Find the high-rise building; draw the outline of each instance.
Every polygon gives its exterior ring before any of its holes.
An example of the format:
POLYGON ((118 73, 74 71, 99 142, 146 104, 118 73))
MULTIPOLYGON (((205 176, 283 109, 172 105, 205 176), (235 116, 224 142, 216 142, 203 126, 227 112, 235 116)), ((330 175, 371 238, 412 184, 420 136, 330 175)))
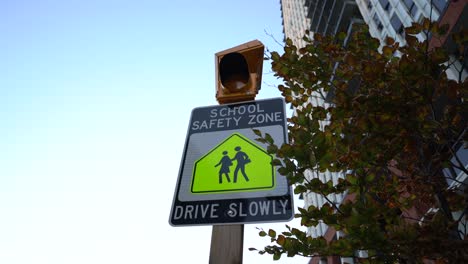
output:
MULTIPOLYGON (((449 31, 457 32, 460 28, 468 28, 468 0, 280 0, 281 4, 284 32, 285 38, 291 39, 296 46, 301 47, 305 45, 302 39, 306 30, 310 30, 310 35, 317 33, 329 35, 334 35, 340 32, 351 33, 354 23, 368 23, 370 34, 384 43, 386 37, 392 37, 404 46, 404 28, 410 26, 414 22, 421 22, 425 17, 443 24, 449 24, 449 31)), ((460 78, 459 71, 464 79, 468 76, 468 59, 464 53, 465 59, 463 65, 457 58, 462 55, 455 48, 451 39, 433 39, 429 43, 430 47, 442 46, 446 48, 452 56, 451 66, 452 70, 447 72, 448 78, 460 78), (465 71, 460 71, 464 66, 465 71)), ((461 183, 468 184, 468 176, 462 170, 445 170, 449 187, 460 187, 461 183)), ((307 234, 313 237, 324 236, 327 240, 339 238, 340 234, 329 228, 324 224, 320 224, 315 227, 310 227, 307 234)), ((340 177, 344 177, 344 173, 317 172, 309 171, 305 176, 311 178, 318 178, 325 182, 329 180, 336 182, 340 177)), ((320 207, 326 202, 324 197, 318 194, 311 193, 304 196, 304 207, 311 205, 320 207)), ((314 258, 310 263, 352 263, 352 259, 344 259, 336 257, 322 259, 314 258)), ((461 146, 453 146, 457 151, 457 156, 468 169, 468 151, 461 146)), ((338 204, 345 200, 345 195, 330 195, 327 199, 338 204)), ((318 99, 314 97, 313 105, 326 105, 327 101, 318 99)), ((454 217, 458 217, 454 212, 454 217)))
MULTIPOLYGON (((405 45, 404 34, 404 28, 411 26, 413 22, 421 22, 424 18, 428 18, 433 21, 438 21, 442 24, 451 24, 451 30, 458 30, 463 25, 467 25, 468 21, 468 9, 466 5, 467 0, 457 0, 453 1, 447 0, 355 0, 358 6, 364 20, 368 24, 370 33, 374 37, 379 39, 382 44, 387 36, 391 37, 402 44, 405 45)), ((450 40, 443 40, 444 44, 432 38, 432 46, 445 45, 449 50, 451 46, 450 40)), ((461 65, 454 59, 454 66, 453 71, 448 71, 449 78, 457 78, 456 73, 456 68, 460 68, 461 65)), ((456 57, 456 52, 452 50, 451 51, 456 57)))
MULTIPOLYGON (((340 32, 351 33, 354 25, 364 23, 359 11, 358 6, 355 1, 331 0, 281 0, 283 23, 285 38, 291 39, 296 46, 302 47, 306 44, 302 39, 305 33, 305 30, 309 30, 311 35, 315 33, 319 33, 325 35, 334 35, 340 32)), ((307 195, 303 196, 305 209, 311 205, 320 207, 328 200, 338 204, 343 201, 344 194, 332 194, 326 197, 327 199, 320 194, 310 193, 307 195)), ((324 182, 331 181, 337 183, 339 178, 344 178, 345 172, 338 173, 334 172, 330 172, 306 171, 304 175, 310 179, 317 178, 324 182)), ((314 237, 325 236, 328 228, 323 222, 316 226, 308 228, 308 235, 314 237)), ((319 105, 326 106, 328 103, 319 96, 313 96, 311 100, 313 105, 319 105)), ((325 123, 320 124, 325 126, 325 123)))
POLYGON ((281 0, 281 6, 283 22, 283 26, 285 38, 289 38, 298 46, 302 46, 306 44, 302 39, 307 29, 312 33, 320 33, 326 35, 334 35, 340 32, 349 32, 355 23, 363 23, 356 1, 330 0, 281 0))
POLYGON ((302 46, 306 44, 302 39, 305 33, 309 28, 310 20, 307 16, 307 7, 303 4, 306 0, 281 0, 281 9, 283 21, 283 30, 284 36, 291 39, 298 46, 302 46))
POLYGON ((403 32, 404 34, 404 27, 411 26, 412 22, 416 21, 419 22, 425 17, 429 18, 434 21, 438 20, 438 19, 445 10, 447 4, 447 0, 379 0, 362 0, 357 2, 359 9, 366 23, 368 24, 371 35, 383 41, 388 36, 394 37, 399 43, 404 43, 403 32))

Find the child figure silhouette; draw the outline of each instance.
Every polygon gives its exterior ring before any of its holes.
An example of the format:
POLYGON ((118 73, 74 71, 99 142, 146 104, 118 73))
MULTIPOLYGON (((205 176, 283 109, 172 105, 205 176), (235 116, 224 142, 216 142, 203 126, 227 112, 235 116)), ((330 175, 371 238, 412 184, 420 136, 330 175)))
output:
POLYGON ((223 151, 223 156, 219 162, 214 166, 217 167, 220 165, 221 165, 219 172, 219 184, 222 184, 222 175, 224 174, 226 177, 228 182, 230 182, 229 171, 230 173, 230 167, 232 164, 232 162, 228 155, 227 156, 228 152, 227 151, 223 151))

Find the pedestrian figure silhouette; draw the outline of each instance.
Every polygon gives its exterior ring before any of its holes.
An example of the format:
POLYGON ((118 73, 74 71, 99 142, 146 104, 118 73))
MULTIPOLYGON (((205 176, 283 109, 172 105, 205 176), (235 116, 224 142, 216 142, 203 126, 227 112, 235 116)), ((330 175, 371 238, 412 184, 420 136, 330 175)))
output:
POLYGON ((220 165, 221 165, 221 167, 219 171, 219 184, 222 184, 222 174, 225 174, 226 177, 228 182, 230 182, 229 174, 230 170, 230 168, 229 168, 232 164, 231 160, 228 155, 227 157, 228 152, 227 151, 223 151, 223 156, 219 162, 219 163, 214 166, 216 167, 220 165))
POLYGON ((233 182, 236 183, 237 181, 237 176, 239 169, 247 182, 249 179, 245 172, 245 164, 249 163, 251 161, 250 160, 246 153, 241 151, 241 147, 239 146, 238 146, 234 148, 237 152, 235 156, 232 160, 232 161, 237 160, 237 164, 234 173, 234 178, 233 182))

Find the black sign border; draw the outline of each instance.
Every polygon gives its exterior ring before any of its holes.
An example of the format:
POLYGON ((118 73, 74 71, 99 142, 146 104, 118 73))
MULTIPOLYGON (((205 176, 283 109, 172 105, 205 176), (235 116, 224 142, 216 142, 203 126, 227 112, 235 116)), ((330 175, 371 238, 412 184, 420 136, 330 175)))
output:
MULTIPOLYGON (((185 143, 175 191, 169 219, 169 225, 174 226, 215 225, 238 224, 260 223, 277 222, 283 222, 292 220, 294 216, 294 205, 291 186, 288 187, 288 191, 285 195, 277 196, 249 198, 231 199, 208 200, 200 201, 179 201, 178 196, 181 185, 182 173, 184 168, 190 136, 193 134, 198 133, 227 130, 225 129, 211 129, 207 131, 199 131, 195 132, 190 128, 194 121, 194 116, 197 111, 208 111, 215 108, 221 109, 225 107, 232 108, 249 105, 274 103, 274 101, 279 101, 277 107, 282 106, 278 110, 282 111, 285 121, 274 123, 270 123, 264 126, 238 127, 238 129, 248 128, 257 129, 266 126, 277 125, 281 125, 284 131, 283 136, 283 141, 288 143, 285 105, 285 102, 283 98, 268 99, 229 104, 202 107, 194 108, 192 111, 185 143), (278 215, 254 216, 238 216, 232 217, 228 215, 228 208, 229 204, 234 203, 242 204, 245 206, 252 202, 256 202, 279 201, 280 200, 287 200, 286 213, 278 215), (219 211, 224 212, 216 218, 209 218, 205 219, 201 218, 193 219, 174 219, 175 209, 178 206, 216 204, 220 205, 219 211)), ((276 208, 280 210, 282 208, 276 208)))

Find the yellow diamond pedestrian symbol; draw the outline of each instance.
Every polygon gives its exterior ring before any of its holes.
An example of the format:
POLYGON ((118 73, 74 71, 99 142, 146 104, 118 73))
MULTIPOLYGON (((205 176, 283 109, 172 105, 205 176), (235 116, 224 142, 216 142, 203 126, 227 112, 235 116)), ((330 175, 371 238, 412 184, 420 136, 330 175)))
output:
POLYGON ((191 193, 197 194, 255 191, 255 190, 272 189, 275 185, 275 171, 272 164, 273 157, 266 152, 266 150, 259 146, 249 139, 239 133, 234 133, 195 162, 193 171, 191 193))

